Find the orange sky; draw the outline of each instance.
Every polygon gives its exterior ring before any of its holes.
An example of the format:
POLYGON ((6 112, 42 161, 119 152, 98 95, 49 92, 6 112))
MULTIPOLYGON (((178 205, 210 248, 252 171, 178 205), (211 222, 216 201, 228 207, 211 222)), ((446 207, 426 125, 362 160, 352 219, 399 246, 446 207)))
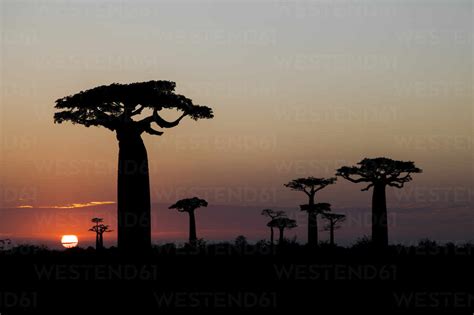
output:
MULTIPOLYGON (((46 3, 3 1, 1 5, 2 40, 1 51, 1 187, 0 204, 3 221, 14 227, 22 220, 29 222, 31 230, 9 229, 2 234, 50 238, 64 229, 38 230, 25 212, 39 214, 59 206, 116 200, 117 143, 113 134, 105 129, 53 123, 54 99, 99 85, 163 79, 176 81, 178 92, 215 109, 215 119, 196 122, 187 120, 161 137, 145 136, 151 168, 152 203, 169 204, 180 198, 195 195, 208 199, 210 204, 234 207, 282 207, 292 212, 305 197, 282 186, 292 178, 303 176, 331 177, 337 167, 357 162, 364 157, 387 156, 395 159, 412 160, 425 171, 402 191, 390 191, 389 209, 407 209, 414 204, 420 205, 412 216, 422 215, 425 209, 472 207, 473 176, 472 45, 472 1, 433 2, 325 1, 189 2, 64 2, 46 3), (18 206, 32 206, 16 213, 18 206)), ((361 187, 341 181, 321 192, 320 200, 332 203, 335 211, 369 206, 370 194, 360 192, 361 187)), ((421 229, 429 236, 449 235, 441 220, 421 229)), ((216 237, 233 238, 237 232, 224 226, 213 226, 209 220, 216 237)), ((156 234, 175 224, 186 224, 186 218, 171 216, 156 234)), ((249 212, 243 216, 242 226, 252 226, 260 217, 249 212)), ((86 226, 92 206, 76 210, 85 213, 81 226, 86 226)), ((305 234, 302 228, 293 233, 303 240, 305 234)), ((442 212, 440 216, 448 221, 453 215, 442 212)), ((470 239, 473 235, 466 232, 458 239, 470 239)), ((472 214, 466 221, 474 222, 472 214)))

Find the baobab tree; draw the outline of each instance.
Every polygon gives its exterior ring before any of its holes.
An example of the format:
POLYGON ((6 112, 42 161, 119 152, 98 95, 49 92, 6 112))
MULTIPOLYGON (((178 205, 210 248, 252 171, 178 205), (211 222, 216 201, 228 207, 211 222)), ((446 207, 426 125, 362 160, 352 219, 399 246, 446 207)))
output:
POLYGON ((100 245, 103 250, 104 246, 103 239, 103 234, 106 232, 113 232, 113 230, 109 230, 109 225, 100 224, 102 225, 99 225, 99 237, 100 245))
POLYGON ((346 220, 346 215, 327 212, 323 213, 322 212, 322 217, 327 220, 327 224, 324 228, 325 231, 329 231, 330 233, 330 245, 333 246, 335 245, 334 238, 334 230, 339 229, 340 227, 340 223, 341 223, 346 220))
MULTIPOLYGON (((261 215, 268 217, 272 220, 281 217, 286 217, 286 213, 283 211, 275 211, 271 209, 264 209, 263 211, 262 209, 261 215)), ((272 247, 274 244, 274 227, 269 225, 271 233, 270 236, 270 241, 272 247)))
POLYGON ((287 187, 295 191, 299 191, 303 192, 307 195, 309 200, 307 205, 302 205, 300 210, 308 212, 308 244, 311 246, 318 246, 318 233, 317 220, 318 216, 321 212, 315 205, 315 197, 316 193, 336 181, 336 178, 322 178, 308 177, 306 178, 299 178, 291 181, 284 185, 287 187))
POLYGON ((180 212, 187 212, 189 215, 189 242, 191 245, 195 245, 197 240, 196 230, 195 209, 202 207, 207 207, 208 203, 206 200, 195 197, 189 198, 180 200, 175 203, 168 208, 171 209, 176 209, 180 212))
POLYGON ((295 220, 284 217, 279 217, 270 221, 267 225, 269 227, 274 227, 279 229, 279 245, 282 245, 284 241, 284 230, 287 229, 291 229, 297 227, 297 224, 295 220))
POLYGON ((103 219, 101 218, 95 218, 91 219, 91 222, 96 224, 88 230, 96 233, 96 248, 97 250, 100 249, 101 245, 100 247, 99 226, 103 221, 103 219))
POLYGON ((366 158, 359 162, 357 166, 345 166, 338 169, 336 175, 340 176, 353 183, 369 183, 362 191, 367 191, 373 187, 372 204, 372 242, 375 248, 386 248, 388 245, 388 230, 387 217, 386 194, 386 187, 404 188, 404 184, 412 180, 411 174, 416 173, 420 173, 423 171, 415 166, 414 162, 393 160, 385 157, 378 158, 366 158))
POLYGON ((109 229, 109 225, 106 225, 102 224, 103 220, 102 218, 93 218, 91 221, 96 224, 94 226, 89 229, 89 231, 92 231, 96 233, 96 250, 101 250, 104 248, 103 241, 103 234, 107 232, 111 232, 114 231, 109 229))
POLYGON ((150 188, 147 151, 142 139, 142 134, 161 136, 163 131, 154 129, 152 123, 163 129, 176 127, 184 117, 189 117, 194 120, 214 118, 212 109, 206 106, 194 105, 192 100, 174 92, 176 84, 170 81, 151 81, 146 82, 127 84, 114 84, 106 86, 101 86, 58 99, 55 106, 58 111, 54 115, 55 124, 69 121, 75 124, 81 124, 87 127, 94 126, 101 126, 115 133, 119 144, 118 165, 117 205, 118 217, 118 248, 124 251, 143 251, 151 248, 150 188), (163 119, 161 112, 174 109, 181 113, 177 119, 170 121, 163 119), (149 114, 143 117, 147 110, 149 114))

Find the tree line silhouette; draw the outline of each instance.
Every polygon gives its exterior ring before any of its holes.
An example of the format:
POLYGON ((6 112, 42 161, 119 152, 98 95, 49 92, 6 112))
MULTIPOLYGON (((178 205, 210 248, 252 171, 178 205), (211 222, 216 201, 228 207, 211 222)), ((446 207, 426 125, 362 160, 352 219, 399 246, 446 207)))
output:
MULTIPOLYGON (((55 123, 70 122, 87 126, 102 126, 115 133, 119 145, 117 195, 118 237, 118 248, 123 252, 144 252, 151 248, 150 188, 147 151, 141 137, 143 133, 159 136, 164 132, 153 128, 152 123, 163 129, 176 127, 184 117, 189 117, 194 120, 214 118, 213 110, 207 106, 195 105, 192 100, 174 92, 176 84, 170 81, 149 81, 140 83, 103 85, 56 100, 54 119, 55 123), (161 110, 176 109, 180 114, 174 121, 165 120, 160 114, 161 110), (148 116, 141 117, 145 110, 152 110, 148 116)), ((292 180, 284 185, 292 190, 303 192, 308 198, 308 203, 300 205, 300 209, 308 214, 307 237, 309 247, 318 247, 318 217, 322 217, 328 222, 324 229, 330 231, 330 243, 334 245, 334 232, 345 219, 345 215, 331 212, 331 204, 322 202, 316 202, 316 193, 335 182, 339 176, 353 183, 364 183, 369 184, 361 191, 367 191, 372 188, 372 244, 379 249, 388 247, 388 233, 386 195, 386 187, 403 188, 404 184, 412 180, 411 174, 423 172, 410 161, 398 161, 383 157, 362 159, 356 166, 344 166, 336 170, 336 177, 326 178, 307 177, 292 180)), ((207 201, 196 197, 179 200, 168 208, 182 212, 187 212, 189 216, 189 244, 196 244, 197 240, 195 209, 208 206, 207 201)), ((284 231, 297 227, 296 221, 289 218, 284 212, 264 209, 261 214, 271 219, 267 224, 271 231, 270 242, 274 245, 274 228, 279 230, 279 244, 284 243, 284 231)), ((95 225, 89 230, 96 233, 96 248, 103 248, 103 232, 111 232, 99 217, 91 220, 95 225)))

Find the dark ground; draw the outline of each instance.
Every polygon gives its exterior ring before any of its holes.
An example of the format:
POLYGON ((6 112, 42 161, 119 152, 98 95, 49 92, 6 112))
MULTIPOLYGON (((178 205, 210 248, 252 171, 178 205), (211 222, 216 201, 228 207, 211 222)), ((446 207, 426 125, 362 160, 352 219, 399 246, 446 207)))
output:
POLYGON ((416 247, 391 247, 387 253, 373 252, 368 245, 360 244, 349 249, 322 247, 315 251, 292 243, 272 254, 268 246, 238 246, 222 244, 176 250, 172 245, 157 247, 149 256, 120 256, 113 248, 99 254, 92 249, 74 249, 60 252, 31 247, 22 247, 0 253, 0 311, 2 315, 15 314, 117 314, 184 314, 233 313, 264 314, 288 313, 299 314, 350 314, 374 311, 379 314, 474 314, 474 246, 440 246, 427 242, 416 247))

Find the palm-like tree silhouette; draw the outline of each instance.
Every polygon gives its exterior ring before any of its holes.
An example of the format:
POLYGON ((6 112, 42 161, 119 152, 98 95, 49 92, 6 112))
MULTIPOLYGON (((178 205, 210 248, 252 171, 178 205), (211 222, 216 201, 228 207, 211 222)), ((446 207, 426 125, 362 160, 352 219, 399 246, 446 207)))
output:
POLYGON ((91 222, 96 224, 94 226, 88 230, 96 233, 96 249, 100 249, 101 248, 100 243, 99 230, 100 232, 99 226, 103 221, 103 219, 101 218, 95 218, 91 219, 91 222))
POLYGON ((346 216, 343 214, 329 213, 325 212, 327 213, 322 213, 322 217, 327 220, 327 224, 324 228, 325 231, 329 231, 330 233, 330 245, 333 246, 335 245, 334 238, 334 230, 339 229, 340 225, 339 224, 346 220, 346 216))
POLYGON ((367 187, 363 188, 362 191, 367 191, 373 187, 372 206, 372 241, 374 246, 378 248, 384 248, 388 246, 388 230, 387 217, 386 194, 386 187, 404 188, 404 184, 412 180, 411 173, 420 173, 423 171, 415 166, 414 162, 393 160, 384 157, 378 158, 366 158, 359 162, 357 166, 345 166, 338 169, 336 175, 344 178, 354 183, 369 183, 367 187))
POLYGON ((308 205, 301 205, 301 210, 308 212, 308 244, 311 246, 318 246, 318 239, 317 216, 321 213, 315 205, 315 197, 316 193, 336 181, 336 178, 322 178, 308 177, 306 178, 299 178, 291 181, 284 185, 287 187, 295 191, 300 191, 305 193, 308 197, 308 205))
POLYGON ((178 201, 174 204, 169 207, 169 209, 176 209, 180 212, 187 212, 189 215, 189 242, 191 245, 195 245, 197 240, 196 230, 195 209, 202 207, 207 207, 208 203, 206 200, 195 197, 191 198, 182 199, 178 201))
POLYGON ((297 227, 297 224, 295 220, 284 217, 279 217, 270 221, 267 225, 269 227, 279 228, 279 245, 282 245, 284 242, 284 230, 287 229, 291 229, 297 227))
POLYGON ((56 100, 55 108, 59 111, 54 114, 54 122, 59 123, 70 121, 74 124, 81 124, 87 126, 102 126, 114 132, 119 143, 118 184, 117 198, 118 208, 118 246, 121 250, 130 251, 147 250, 151 248, 150 189, 147 150, 140 135, 144 133, 161 136, 164 132, 153 129, 152 122, 161 128, 171 128, 177 126, 186 115, 194 120, 213 117, 212 109, 206 106, 193 105, 192 100, 174 92, 176 84, 170 81, 150 81, 141 83, 123 84, 114 84, 106 86, 101 86, 56 100), (174 109, 182 113, 175 121, 167 121, 160 115, 160 111, 174 109), (143 119, 135 119, 147 109, 153 113, 143 119))
MULTIPOLYGON (((281 217, 286 217, 286 215, 284 211, 275 211, 271 209, 264 209, 260 214, 270 218, 272 220, 281 217)), ((274 226, 269 226, 270 228, 270 241, 272 247, 274 244, 274 226)))
POLYGON ((111 232, 114 231, 109 229, 109 225, 106 225, 102 224, 103 220, 102 218, 94 218, 90 221, 96 224, 88 230, 96 233, 96 250, 101 250, 104 248, 103 241, 103 234, 107 232, 111 232))

